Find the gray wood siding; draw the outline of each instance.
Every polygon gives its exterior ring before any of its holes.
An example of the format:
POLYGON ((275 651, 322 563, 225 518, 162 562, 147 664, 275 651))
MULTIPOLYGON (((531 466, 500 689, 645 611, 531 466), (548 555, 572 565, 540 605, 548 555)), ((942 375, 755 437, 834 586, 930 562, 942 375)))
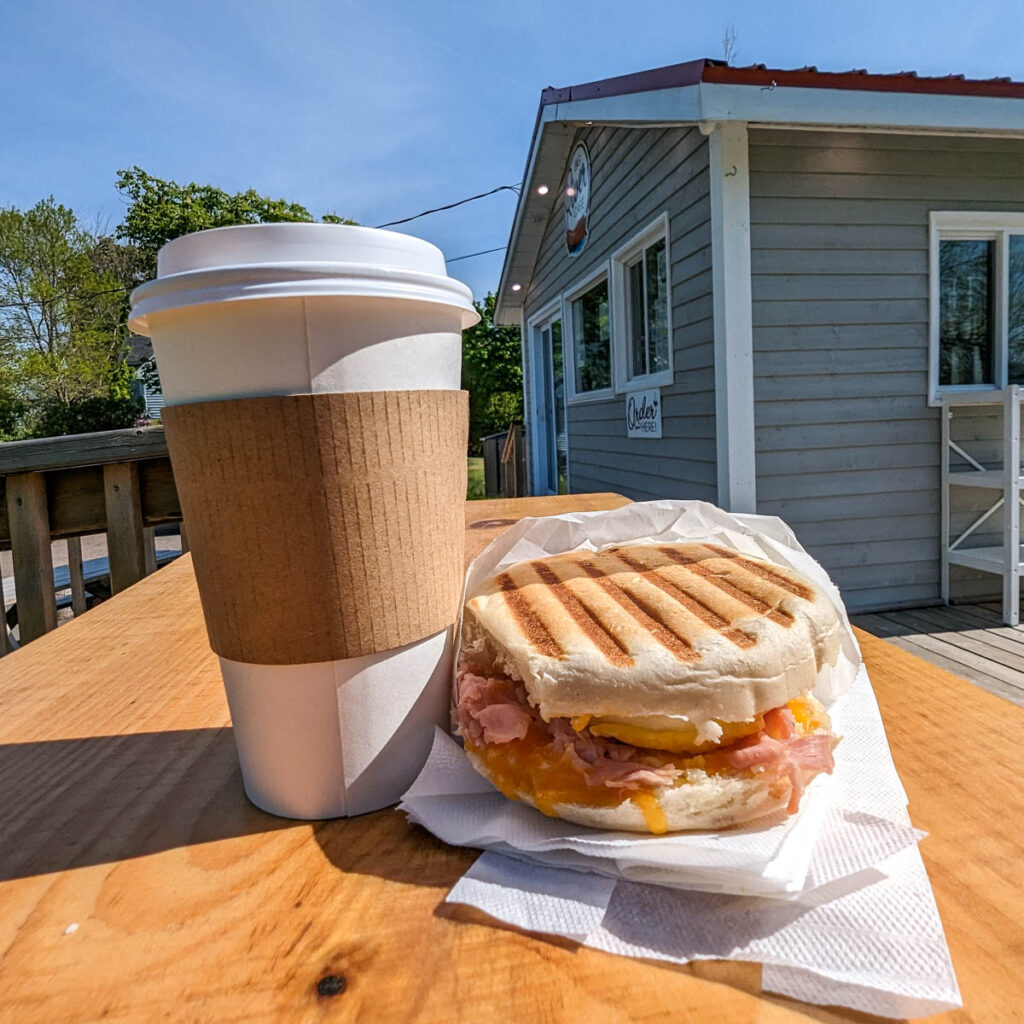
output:
POLYGON ((714 419, 715 414, 708 160, 707 140, 695 129, 631 129, 602 126, 582 130, 577 139, 586 142, 591 157, 592 185, 588 240, 583 253, 574 259, 565 254, 562 182, 549 183, 557 193, 527 297, 527 319, 610 261, 610 255, 665 211, 669 216, 674 385, 663 388, 663 439, 626 439, 624 396, 572 404, 568 407, 569 481, 573 492, 614 490, 638 500, 662 497, 715 499, 717 492, 714 419))
MULTIPOLYGON (((928 315, 928 215, 931 210, 1024 210, 1024 142, 1008 140, 769 130, 750 131, 751 227, 758 511, 783 517, 839 585, 851 610, 874 610, 939 600, 940 546, 940 410, 927 407, 928 315)), ((997 577, 955 569, 955 592, 965 597, 997 590, 997 577)), ((963 527, 989 496, 970 490, 955 509, 954 524, 963 527)))

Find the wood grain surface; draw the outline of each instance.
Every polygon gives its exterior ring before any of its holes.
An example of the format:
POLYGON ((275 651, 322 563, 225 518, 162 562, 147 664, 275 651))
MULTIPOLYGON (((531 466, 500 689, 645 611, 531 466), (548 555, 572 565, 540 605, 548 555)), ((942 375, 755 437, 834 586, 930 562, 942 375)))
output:
MULTIPOLYGON (((709 963, 681 968, 626 959, 497 926, 441 901, 477 853, 446 846, 390 809, 354 819, 305 824, 260 813, 243 795, 217 663, 208 648, 189 558, 183 558, 127 591, 0 662, 0 1021, 398 1021, 775 1022, 875 1020, 758 994, 760 970, 756 965, 709 963)), ((1024 902, 1020 882, 1024 845, 1024 789, 1021 782, 1024 711, 875 638, 859 633, 915 824, 932 833, 922 846, 962 988, 966 1009, 936 1019, 980 1024, 1016 1020, 1024 1006, 1024 902)), ((613 494, 474 503, 466 508, 469 557, 519 516, 622 504, 613 494)))

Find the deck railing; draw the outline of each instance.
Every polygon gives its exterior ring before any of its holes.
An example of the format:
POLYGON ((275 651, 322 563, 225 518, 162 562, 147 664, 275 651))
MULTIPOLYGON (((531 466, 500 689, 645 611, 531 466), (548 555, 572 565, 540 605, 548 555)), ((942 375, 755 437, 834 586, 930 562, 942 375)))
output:
MULTIPOLYGON (((154 529, 158 524, 181 522, 181 513, 162 426, 140 428, 30 440, 0 444, 0 549, 12 551, 20 643, 25 643, 57 627, 57 614, 51 540, 67 538, 72 611, 77 615, 86 609, 80 538, 85 535, 107 532, 110 592, 118 593, 156 569, 154 529)), ((6 623, 0 623, 0 655, 10 647, 6 623)), ((182 528, 182 550, 188 549, 182 528)))

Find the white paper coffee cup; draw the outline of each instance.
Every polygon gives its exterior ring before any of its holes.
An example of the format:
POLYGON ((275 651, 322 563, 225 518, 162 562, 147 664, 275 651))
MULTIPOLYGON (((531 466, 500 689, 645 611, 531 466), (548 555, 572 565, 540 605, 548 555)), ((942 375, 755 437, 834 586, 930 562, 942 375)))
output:
POLYGON ((165 398, 168 405, 247 396, 383 390, 457 390, 461 382, 461 330, 479 321, 469 288, 447 276, 442 252, 428 242, 398 233, 352 226, 313 224, 266 224, 214 229, 172 240, 158 254, 158 278, 133 291, 130 328, 151 337, 165 398))
MULTIPOLYGON (((459 390, 462 330, 478 321, 469 288, 447 276, 441 250, 413 236, 361 227, 314 224, 275 224, 222 228, 182 237, 167 244, 159 254, 157 279, 134 290, 130 328, 151 337, 168 406, 262 396, 368 391, 459 390)), ((220 658, 246 791, 256 805, 281 816, 316 819, 361 813, 394 803, 415 777, 429 752, 434 726, 447 722, 452 639, 449 629, 404 647, 358 658, 293 665, 257 665, 220 658)))

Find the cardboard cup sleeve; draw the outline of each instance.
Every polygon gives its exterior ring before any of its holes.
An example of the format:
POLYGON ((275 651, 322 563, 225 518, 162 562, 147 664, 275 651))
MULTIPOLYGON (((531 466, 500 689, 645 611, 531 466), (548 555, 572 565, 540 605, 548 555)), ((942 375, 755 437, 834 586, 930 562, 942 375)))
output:
POLYGON ((404 646, 448 628, 457 616, 463 578, 464 512, 468 399, 467 392, 434 390, 308 394, 241 398, 164 407, 164 422, 211 645, 220 657, 253 664, 290 665, 355 658, 404 646))

